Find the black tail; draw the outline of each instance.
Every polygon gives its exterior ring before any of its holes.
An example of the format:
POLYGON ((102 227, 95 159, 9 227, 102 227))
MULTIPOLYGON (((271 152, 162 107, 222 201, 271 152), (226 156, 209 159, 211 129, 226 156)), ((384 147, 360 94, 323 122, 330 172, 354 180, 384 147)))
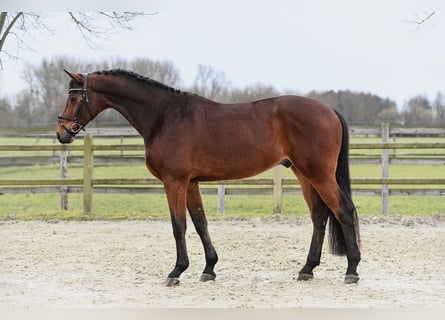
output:
MULTIPOLYGON (((349 165, 348 155, 349 151, 349 135, 347 123, 341 114, 334 109, 342 125, 342 143, 337 163, 336 176, 337 183, 340 187, 340 191, 348 203, 346 206, 352 208, 353 220, 358 244, 360 245, 360 241, 359 226, 357 214, 355 207, 352 201, 349 165)), ((346 251, 345 241, 342 229, 339 222, 335 217, 331 210, 330 212, 329 225, 329 242, 331 253, 338 255, 345 255, 346 251)))

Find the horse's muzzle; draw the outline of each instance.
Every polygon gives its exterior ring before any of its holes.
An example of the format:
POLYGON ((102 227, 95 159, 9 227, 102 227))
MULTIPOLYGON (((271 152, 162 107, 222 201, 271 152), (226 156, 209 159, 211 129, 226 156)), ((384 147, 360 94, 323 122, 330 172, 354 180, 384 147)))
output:
POLYGON ((65 130, 60 126, 57 126, 56 133, 58 141, 63 144, 68 144, 73 142, 74 141, 74 137, 69 131, 65 130))

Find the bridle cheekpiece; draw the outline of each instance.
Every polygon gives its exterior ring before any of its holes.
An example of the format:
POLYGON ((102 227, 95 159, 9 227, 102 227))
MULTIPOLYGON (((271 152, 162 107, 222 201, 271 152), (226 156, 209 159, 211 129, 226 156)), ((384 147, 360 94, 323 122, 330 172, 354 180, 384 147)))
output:
POLYGON ((72 123, 69 129, 63 124, 60 125, 69 133, 74 136, 81 130, 85 131, 85 126, 79 122, 84 104, 89 114, 91 119, 93 118, 91 110, 89 106, 89 102, 87 89, 88 81, 88 73, 82 73, 83 78, 84 80, 82 88, 73 88, 69 89, 69 94, 72 92, 76 92, 81 91, 82 95, 82 98, 74 117, 68 117, 61 114, 58 115, 58 120, 65 120, 73 122, 72 123))

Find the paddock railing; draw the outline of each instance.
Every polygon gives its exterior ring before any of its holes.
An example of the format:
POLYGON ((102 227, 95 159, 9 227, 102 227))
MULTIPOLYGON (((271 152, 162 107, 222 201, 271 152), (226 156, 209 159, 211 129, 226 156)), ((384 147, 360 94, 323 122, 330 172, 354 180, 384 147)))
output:
MULTIPOLYGON (((83 145, 38 144, 28 145, 0 145, 0 151, 26 152, 31 151, 52 151, 55 158, 58 151, 61 175, 61 179, 0 179, 0 194, 30 192, 34 193, 43 192, 61 193, 62 210, 67 208, 67 192, 83 192, 83 210, 85 214, 91 214, 93 210, 93 193, 163 193, 162 183, 158 179, 142 178, 94 178, 94 159, 99 156, 94 152, 102 151, 120 151, 122 156, 123 151, 142 151, 146 148, 141 144, 112 144, 104 145, 94 144, 92 135, 85 135, 83 145), (81 152, 80 158, 83 163, 83 174, 82 178, 73 179, 67 178, 67 154, 74 151, 81 152)), ((350 150, 380 150, 380 153, 364 161, 380 161, 382 168, 382 174, 380 178, 360 177, 352 177, 351 182, 354 187, 360 184, 361 188, 353 188, 353 194, 380 195, 381 199, 382 214, 386 215, 389 211, 388 207, 390 195, 402 194, 417 195, 445 195, 445 179, 441 178, 432 179, 428 178, 389 178, 389 164, 401 158, 396 155, 395 150, 406 149, 440 149, 445 150, 445 142, 419 142, 411 143, 389 142, 389 128, 388 124, 383 124, 381 132, 382 142, 376 143, 350 143, 350 150), (417 186, 437 186, 437 188, 411 189, 392 187, 404 185, 417 186), (362 188, 364 186, 380 186, 379 189, 362 188)), ((273 195, 273 213, 282 213, 282 202, 283 194, 297 194, 301 192, 297 179, 287 179, 282 177, 283 167, 279 166, 274 169, 273 179, 259 178, 201 183, 201 190, 203 194, 218 194, 218 213, 224 213, 225 195, 237 194, 254 195, 273 195)), ((435 163, 445 164, 445 152, 424 159, 429 159, 435 163)), ((141 156, 135 156, 136 161, 141 162, 141 156)), ((124 161, 128 161, 129 157, 121 157, 124 161)))

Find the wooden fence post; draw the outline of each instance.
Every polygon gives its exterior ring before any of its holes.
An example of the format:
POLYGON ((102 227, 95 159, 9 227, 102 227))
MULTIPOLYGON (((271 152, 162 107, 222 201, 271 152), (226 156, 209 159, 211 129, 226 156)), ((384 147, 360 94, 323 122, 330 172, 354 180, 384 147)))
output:
POLYGON ((274 168, 273 187, 273 213, 276 214, 281 214, 282 212, 282 200, 283 186, 282 175, 281 166, 277 166, 274 168))
MULTIPOLYGON (((61 150, 60 155, 60 170, 62 180, 67 178, 67 151, 65 147, 61 150)), ((68 208, 68 197, 67 193, 68 189, 68 186, 64 185, 62 185, 60 189, 61 189, 61 210, 67 210, 68 208)))
MULTIPOLYGON (((124 138, 122 135, 120 138, 120 145, 123 145, 124 143, 124 138)), ((124 151, 122 148, 120 151, 120 156, 123 157, 124 155, 124 151)))
POLYGON ((84 174, 83 178, 84 182, 83 191, 83 197, 84 203, 83 207, 84 211, 84 214, 92 214, 92 208, 93 186, 92 182, 93 178, 93 137, 89 134, 84 137, 84 174))
MULTIPOLYGON (((389 211, 389 184, 382 184, 381 192, 382 200, 382 215, 388 215, 389 211)), ((382 173, 382 178, 389 178, 389 149, 382 149, 381 157, 382 173)), ((381 132, 382 139, 382 143, 389 143, 389 123, 385 121, 382 125, 382 134, 381 132)))
POLYGON ((217 210, 219 214, 223 214, 225 209, 225 185, 223 184, 218 184, 217 189, 218 199, 217 210))

